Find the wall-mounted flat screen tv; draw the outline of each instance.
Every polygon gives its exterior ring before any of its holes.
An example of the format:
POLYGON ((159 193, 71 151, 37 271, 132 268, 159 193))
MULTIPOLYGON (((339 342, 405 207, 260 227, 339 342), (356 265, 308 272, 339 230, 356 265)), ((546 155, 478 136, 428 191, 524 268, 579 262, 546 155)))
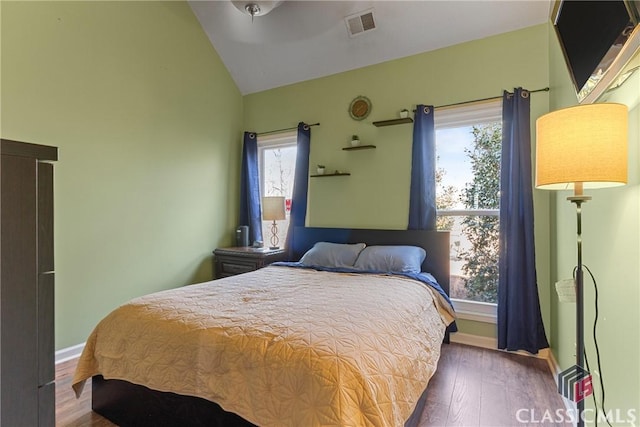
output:
MULTIPOLYGON (((552 18, 556 32, 566 60, 578 97, 581 102, 591 94, 605 76, 610 73, 613 66, 625 50, 636 50, 640 34, 640 0, 614 0, 592 1, 558 0, 555 4, 552 18), (631 39, 633 46, 629 46, 631 39)), ((629 56, 634 52, 626 52, 625 56, 629 56)))

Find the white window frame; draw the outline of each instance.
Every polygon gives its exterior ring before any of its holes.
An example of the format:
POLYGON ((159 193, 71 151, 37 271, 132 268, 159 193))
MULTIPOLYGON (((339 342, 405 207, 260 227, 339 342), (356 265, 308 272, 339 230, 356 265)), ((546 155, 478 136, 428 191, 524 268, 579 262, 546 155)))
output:
MULTIPOLYGON (((500 98, 494 100, 477 102, 460 106, 437 108, 434 116, 435 130, 494 122, 502 120, 502 102, 500 98)), ((497 324, 497 303, 491 303, 451 298, 454 308, 459 319, 476 321, 497 324)), ((472 215, 489 216, 499 216, 499 209, 453 209, 449 210, 437 210, 437 216, 468 216, 472 215)))
MULTIPOLYGON (((290 131, 292 132, 287 132, 262 136, 258 135, 257 145, 258 147, 258 165, 260 176, 260 188, 261 198, 265 192, 264 184, 265 186, 264 177, 264 153, 265 149, 269 149, 289 147, 297 145, 297 131, 290 131)), ((295 168, 294 170, 294 177, 295 175, 295 168)))
MULTIPOLYGON (((258 150, 258 162, 260 186, 260 196, 261 198, 266 194, 265 184, 264 159, 266 150, 271 149, 294 147, 297 147, 297 131, 290 131, 281 133, 258 136, 257 142, 258 150)), ((262 217, 261 222, 263 229, 263 239, 266 240, 265 230, 266 222, 262 217)), ((282 238, 279 243, 284 248, 286 238, 282 238)), ((286 225, 290 219, 290 213, 286 213, 287 220, 286 225)), ((293 176, 295 177, 295 164, 294 166, 293 176)))

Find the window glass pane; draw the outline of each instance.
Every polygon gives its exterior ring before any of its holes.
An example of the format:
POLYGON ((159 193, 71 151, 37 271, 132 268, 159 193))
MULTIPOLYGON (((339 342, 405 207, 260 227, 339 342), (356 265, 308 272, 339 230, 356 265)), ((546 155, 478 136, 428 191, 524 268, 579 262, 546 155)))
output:
POLYGON ((477 124, 437 129, 436 134, 437 168, 437 206, 439 213, 437 221, 438 229, 451 230, 451 297, 461 299, 495 303, 497 299, 498 269, 499 197, 501 134, 501 122, 485 122, 477 124), (482 210, 482 214, 474 213, 475 210, 482 210))
POLYGON ((451 222, 451 275, 450 279, 451 297, 454 298, 475 301, 497 303, 498 274, 499 216, 487 216, 463 215, 447 217, 451 222))
POLYGON ((285 196, 285 198, 290 199, 292 195, 296 153, 296 145, 273 148, 264 148, 264 170, 263 174, 264 178, 263 184, 264 196, 285 196))
POLYGON ((436 131, 437 172, 436 178, 437 186, 436 191, 437 209, 465 209, 461 195, 467 183, 470 182, 473 176, 471 168, 471 162, 465 151, 474 143, 471 137, 471 127, 465 127, 444 129, 436 131))

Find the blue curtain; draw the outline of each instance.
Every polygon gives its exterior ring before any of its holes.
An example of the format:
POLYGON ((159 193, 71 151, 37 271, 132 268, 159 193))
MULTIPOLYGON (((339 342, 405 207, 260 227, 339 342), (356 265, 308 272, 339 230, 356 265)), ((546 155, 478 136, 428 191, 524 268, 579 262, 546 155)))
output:
POLYGON ((291 204, 290 221, 285 246, 288 250, 290 259, 293 253, 293 247, 292 243, 294 227, 305 225, 306 214, 307 210, 307 199, 309 175, 310 133, 311 135, 310 126, 302 122, 298 123, 297 138, 297 149, 292 200, 291 204))
POLYGON ((251 132, 244 132, 244 139, 242 156, 241 175, 240 202, 240 212, 239 225, 244 225, 249 226, 249 234, 250 244, 257 240, 262 240, 262 219, 261 210, 260 187, 258 164, 257 135, 251 132))
POLYGON ((501 160, 500 241, 498 300, 498 348, 509 350, 525 350, 534 354, 540 349, 548 347, 540 310, 535 264, 533 204, 532 193, 531 144, 530 119, 530 100, 528 91, 518 88, 511 94, 505 91, 503 95, 503 134, 501 160))
POLYGON ((435 176, 436 168, 434 112, 433 106, 418 105, 416 109, 413 135, 412 158, 408 230, 436 230, 436 180, 435 176))

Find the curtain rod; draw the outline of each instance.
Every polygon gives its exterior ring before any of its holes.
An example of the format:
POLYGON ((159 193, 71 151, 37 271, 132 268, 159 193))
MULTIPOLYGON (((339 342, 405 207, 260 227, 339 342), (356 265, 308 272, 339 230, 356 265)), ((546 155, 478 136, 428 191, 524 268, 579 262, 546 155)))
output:
MULTIPOLYGON (((485 101, 493 100, 502 98, 502 94, 501 96, 497 96, 485 98, 466 101, 444 105, 436 106, 433 108, 442 108, 461 105, 485 101)), ((532 93, 543 92, 547 92, 551 89, 548 87, 530 91, 527 92, 532 93)))
MULTIPOLYGON (((282 132, 286 131, 295 130, 299 127, 296 126, 294 127, 273 130, 261 132, 256 133, 258 136, 282 132)), ((319 121, 318 123, 312 124, 308 124, 308 126, 318 126, 320 125, 319 121)))
MULTIPOLYGON (((485 98, 472 100, 449 104, 437 106, 433 108, 442 108, 461 105, 473 103, 498 99, 502 99, 502 96, 496 96, 485 98)), ((280 129, 261 132, 256 133, 258 136, 276 133, 294 130, 296 130, 298 126, 280 129)), ((529 91, 529 93, 547 92, 551 89, 549 87, 545 87, 545 88, 529 91)), ((321 124, 319 123, 310 124, 307 126, 318 126, 321 124)))

